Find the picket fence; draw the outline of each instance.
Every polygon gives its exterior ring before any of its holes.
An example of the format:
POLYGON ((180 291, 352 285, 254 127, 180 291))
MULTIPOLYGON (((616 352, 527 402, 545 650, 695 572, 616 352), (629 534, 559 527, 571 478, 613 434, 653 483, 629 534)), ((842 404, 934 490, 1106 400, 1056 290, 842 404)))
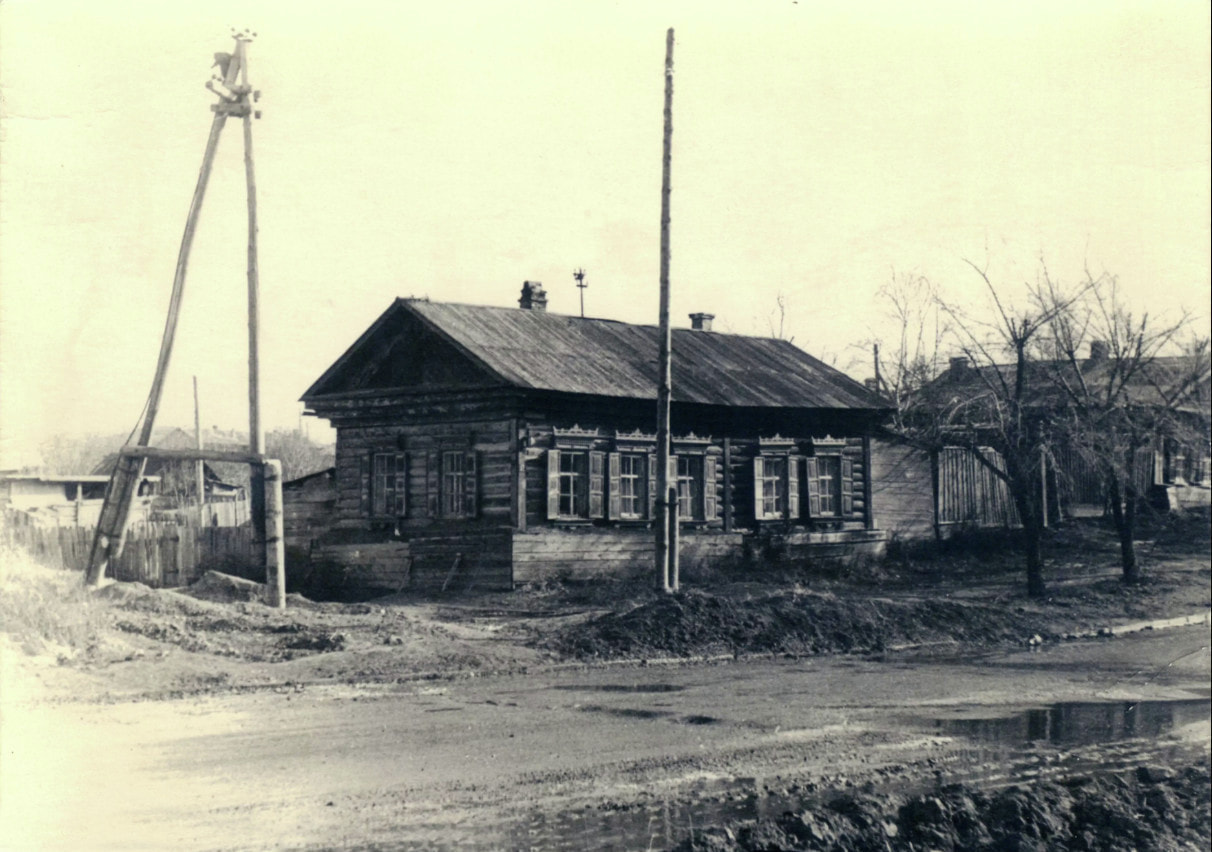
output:
MULTIPOLYGON (((108 569, 108 576, 119 580, 141 582, 156 588, 189 585, 209 569, 259 580, 263 569, 256 568, 253 557, 253 532, 250 524, 237 527, 205 526, 157 522, 142 522, 130 526, 122 555, 108 569)), ((6 511, 0 527, 0 544, 28 552, 38 562, 83 572, 86 568, 94 537, 92 528, 43 526, 31 523, 18 512, 6 511)))

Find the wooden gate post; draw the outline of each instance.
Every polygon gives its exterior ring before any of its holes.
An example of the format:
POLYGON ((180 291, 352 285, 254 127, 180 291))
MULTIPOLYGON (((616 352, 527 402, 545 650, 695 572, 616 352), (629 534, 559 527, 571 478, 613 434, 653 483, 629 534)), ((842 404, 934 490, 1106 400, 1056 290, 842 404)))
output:
POLYGON ((282 467, 280 461, 271 459, 265 461, 262 467, 265 485, 265 505, 266 605, 283 610, 286 605, 285 570, 284 513, 282 483, 282 467))

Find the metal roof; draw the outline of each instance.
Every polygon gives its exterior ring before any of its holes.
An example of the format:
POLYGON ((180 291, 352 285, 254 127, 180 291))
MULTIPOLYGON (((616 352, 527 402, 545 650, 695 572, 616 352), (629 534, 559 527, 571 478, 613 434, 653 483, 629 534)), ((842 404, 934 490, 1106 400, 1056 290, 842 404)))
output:
MULTIPOLYGON (((342 392, 341 368, 396 310, 409 311, 507 384, 526 389, 631 399, 655 399, 658 380, 659 329, 655 326, 562 315, 542 311, 399 299, 303 397, 307 399, 342 392)), ((861 384, 784 340, 674 328, 672 348, 673 398, 675 402, 740 407, 883 409, 888 405, 861 384)))
MULTIPOLYGON (((1199 413, 1208 411, 1209 378, 1207 365, 1183 356, 1158 356, 1138 365, 1131 376, 1125 377, 1120 371, 1131 365, 1129 358, 1121 365, 1111 358, 1068 360, 1030 361, 1024 373, 1025 382, 1024 403, 1039 408, 1063 406, 1075 400, 1066 387, 1079 396, 1083 382, 1096 404, 1110 387, 1118 390, 1113 404, 1144 407, 1172 407, 1176 410, 1199 413)), ((1000 389, 1003 382, 1007 388, 1014 388, 1018 369, 1011 364, 950 367, 929 385, 929 393, 935 397, 967 398, 974 401, 1000 389)))

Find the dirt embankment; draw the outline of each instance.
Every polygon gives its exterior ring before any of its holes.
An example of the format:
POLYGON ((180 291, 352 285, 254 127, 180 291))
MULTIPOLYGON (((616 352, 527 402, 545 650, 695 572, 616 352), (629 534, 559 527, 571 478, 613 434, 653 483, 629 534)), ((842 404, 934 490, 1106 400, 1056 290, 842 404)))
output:
POLYGON ((814 807, 762 821, 750 821, 698 832, 675 848, 679 852, 780 852, 784 850, 847 852, 918 850, 990 852, 1043 852, 1047 850, 1080 850, 1084 852, 1131 852, 1145 850, 1205 850, 1212 832, 1212 806, 1209 799, 1210 766, 1205 762, 1178 770, 1142 767, 1131 773, 1081 777, 1058 783, 1044 782, 987 793, 959 785, 909 798, 855 794, 842 795, 814 807))
POLYGON ((1046 619, 986 605, 930 600, 897 601, 871 598, 844 599, 832 594, 796 590, 770 592, 737 598, 693 590, 653 600, 624 612, 606 615, 582 625, 565 628, 548 640, 547 645, 563 655, 584 659, 679 657, 718 654, 774 654, 807 655, 881 651, 900 646, 949 641, 985 644, 1028 641, 1034 636, 1047 639, 1051 634, 1046 619))
POLYGON ((159 697, 246 688, 272 688, 318 682, 377 682, 524 670, 561 662, 767 655, 807 656, 840 653, 879 653, 904 647, 979 649, 1041 643, 1123 622, 1206 612, 1209 606, 1208 534, 1202 528, 1150 546, 1145 583, 1125 587, 1115 575, 1114 548, 1107 531, 1091 525, 1057 534, 1049 564, 1049 597, 1030 600, 1024 593, 1016 555, 995 541, 894 556, 850 574, 828 575, 814 565, 718 566, 687 577, 684 591, 669 596, 655 592, 648 577, 552 583, 502 593, 426 599, 405 593, 362 603, 314 602, 292 594, 284 611, 265 608, 261 584, 211 572, 187 589, 154 589, 135 583, 116 583, 95 594, 85 592, 76 573, 42 567, 24 553, 0 552, 0 630, 43 665, 47 685, 72 675, 57 691, 75 697, 159 697))

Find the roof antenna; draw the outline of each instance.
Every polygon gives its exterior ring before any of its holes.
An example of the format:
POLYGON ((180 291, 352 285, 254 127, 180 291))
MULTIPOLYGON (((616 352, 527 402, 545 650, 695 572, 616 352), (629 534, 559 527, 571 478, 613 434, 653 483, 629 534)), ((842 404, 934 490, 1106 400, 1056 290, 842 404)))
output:
POLYGON ((582 268, 577 268, 572 274, 577 283, 576 285, 580 291, 580 316, 584 319, 584 289, 588 286, 584 281, 586 271, 582 268))

